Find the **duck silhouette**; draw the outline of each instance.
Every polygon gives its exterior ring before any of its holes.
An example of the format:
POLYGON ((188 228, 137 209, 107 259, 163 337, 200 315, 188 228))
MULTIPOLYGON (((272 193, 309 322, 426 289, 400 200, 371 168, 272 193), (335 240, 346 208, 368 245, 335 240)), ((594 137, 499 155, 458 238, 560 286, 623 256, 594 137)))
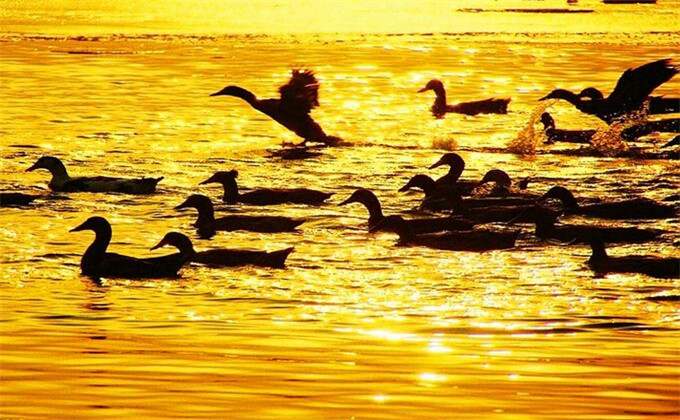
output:
POLYGON ((199 236, 204 239, 211 238, 218 231, 234 231, 241 230, 264 233, 289 232, 295 231, 298 226, 306 221, 303 219, 296 219, 280 216, 260 216, 234 215, 224 216, 216 219, 214 215, 214 208, 210 199, 203 195, 193 194, 182 203, 174 208, 177 210, 187 208, 195 208, 198 212, 198 217, 194 225, 197 229, 199 236))
POLYGON ((680 258, 664 258, 653 256, 640 256, 634 255, 630 256, 612 257, 608 256, 604 243, 603 238, 592 237, 589 241, 592 250, 592 254, 588 261, 589 266, 597 273, 607 273, 611 272, 626 273, 639 273, 658 278, 669 278, 680 279, 680 258))
POLYGON ((137 258, 120 254, 106 252, 112 236, 111 226, 107 220, 97 215, 89 218, 80 225, 70 230, 72 232, 90 230, 95 232, 95 239, 83 255, 80 264, 83 275, 97 278, 102 277, 125 278, 133 279, 142 278, 160 278, 175 277, 180 269, 187 261, 186 256, 179 253, 161 257, 149 258, 137 258))
POLYGON ((478 101, 462 102, 452 105, 447 104, 446 92, 443 83, 437 79, 432 79, 421 89, 417 92, 419 93, 431 90, 435 91, 436 97, 434 103, 431 109, 432 114, 437 118, 441 118, 447 113, 456 113, 474 116, 480 114, 507 114, 507 107, 511 99, 507 98, 503 99, 492 98, 478 101))
MULTIPOLYGON (((651 96, 647 98, 648 104, 647 112, 650 114, 655 114, 676 113, 680 112, 680 98, 660 96, 651 96)), ((596 88, 592 87, 588 87, 581 91, 578 96, 582 98, 601 100, 605 98, 602 92, 596 88)))
POLYGON ((319 106, 318 95, 319 83, 312 70, 293 70, 290 80, 279 88, 280 98, 262 99, 257 98, 253 93, 241 87, 230 85, 209 96, 221 96, 225 95, 241 98, 257 110, 268 116, 300 137, 304 139, 303 144, 310 143, 321 143, 328 146, 336 145, 342 142, 340 138, 327 135, 320 126, 311 118, 310 113, 313 108, 319 106))
POLYGON ((562 99, 569 102, 582 112, 593 115, 610 124, 621 117, 642 108, 647 98, 657 87, 671 79, 679 71, 677 66, 673 65, 671 59, 664 59, 642 65, 634 69, 627 69, 619 79, 615 88, 608 97, 585 99, 579 95, 564 89, 556 89, 539 100, 556 99, 562 99))
POLYGON ((656 219, 669 218, 675 216, 677 212, 676 208, 670 205, 663 204, 646 198, 638 198, 627 200, 600 203, 584 205, 580 205, 570 190, 561 186, 554 186, 540 198, 543 199, 553 198, 558 200, 562 203, 565 213, 570 214, 576 214, 608 219, 656 219))
POLYGON ((304 204, 317 205, 321 204, 334 194, 305 188, 281 189, 257 189, 243 194, 239 193, 238 186, 236 180, 238 176, 238 171, 234 170, 217 172, 206 180, 200 183, 200 185, 217 183, 222 185, 224 189, 223 201, 228 204, 243 203, 257 205, 272 205, 286 203, 304 204))
POLYGON ((0 195, 0 207, 21 206, 25 206, 31 203, 40 196, 31 195, 22 193, 6 192, 2 192, 0 195))
POLYGON ((191 240, 184 234, 177 232, 168 232, 158 244, 151 248, 153 250, 168 245, 176 247, 183 256, 189 261, 211 266, 235 267, 236 266, 251 265, 267 267, 281 268, 285 266, 286 259, 294 249, 293 247, 271 252, 263 251, 236 249, 212 249, 204 251, 195 251, 191 240))
MULTIPOLYGON (((404 220, 410 230, 416 233, 427 233, 451 230, 463 230, 472 229, 474 222, 456 217, 439 217, 437 218, 427 218, 404 220)), ((338 204, 343 205, 354 203, 360 203, 364 205, 369 212, 368 226, 369 230, 375 228, 385 217, 382 211, 381 205, 378 199, 372 191, 361 188, 353 192, 350 197, 338 204)))
POLYGON ((131 194, 148 194, 154 192, 158 183, 164 177, 152 178, 141 178, 133 179, 102 176, 90 177, 70 177, 64 165, 58 158, 51 156, 43 156, 26 170, 31 171, 38 169, 47 169, 53 175, 48 185, 51 190, 61 192, 115 192, 131 194))

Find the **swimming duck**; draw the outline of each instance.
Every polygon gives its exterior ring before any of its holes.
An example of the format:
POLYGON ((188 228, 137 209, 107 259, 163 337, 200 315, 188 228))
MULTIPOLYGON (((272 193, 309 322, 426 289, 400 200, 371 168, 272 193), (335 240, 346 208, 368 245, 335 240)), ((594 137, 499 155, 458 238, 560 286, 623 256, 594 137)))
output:
MULTIPOLYGON (((495 197, 507 197, 512 196, 524 198, 528 202, 532 202, 538 198, 538 197, 528 193, 514 191, 512 187, 512 181, 509 175, 505 171, 498 169, 492 169, 487 171, 484 176, 475 189, 476 190, 488 183, 493 183, 495 184, 493 188, 484 192, 486 196, 495 197)), ((528 187, 529 180, 527 177, 518 183, 519 189, 524 190, 528 187)))
POLYGON ((417 234, 413 231, 407 220, 395 215, 386 217, 377 225, 370 229, 370 231, 386 231, 393 232, 399 235, 398 245, 407 246, 423 246, 436 249, 460 251, 485 251, 512 248, 520 232, 519 230, 502 232, 483 230, 471 230, 463 231, 417 234))
POLYGON ((554 239, 565 242, 580 243, 586 242, 592 237, 598 237, 607 242, 644 242, 656 239, 663 231, 652 229, 643 229, 631 227, 606 227, 587 225, 580 225, 564 224, 556 225, 554 214, 547 209, 539 207, 535 207, 524 212, 510 222, 530 222, 536 224, 535 235, 542 239, 554 239))
POLYGON ((302 145, 308 142, 321 143, 329 146, 336 145, 342 140, 338 137, 328 136, 316 122, 310 116, 311 110, 319 105, 318 94, 319 83, 312 71, 308 70, 292 70, 292 75, 288 83, 279 88, 280 99, 258 99, 252 92, 237 86, 230 85, 209 96, 220 96, 225 95, 237 97, 243 99, 255 109, 263 113, 304 139, 302 145))
POLYGON ((238 171, 234 170, 217 172, 199 185, 217 183, 222 184, 224 191, 223 201, 228 204, 234 204, 238 202, 256 205, 268 205, 286 203, 307 204, 318 205, 334 194, 304 188, 286 189, 260 189, 241 194, 239 193, 236 179, 238 176, 238 171))
MULTIPOLYGON (((414 188, 421 188, 425 194, 425 197, 421 203, 421 208, 435 211, 448 210, 454 209, 456 205, 460 205, 460 200, 451 197, 461 196, 456 187, 452 185, 438 185, 430 176, 420 174, 412 177, 404 186, 399 189, 399 192, 404 192, 414 188)), ((461 201, 469 208, 526 204, 532 203, 535 199, 520 197, 486 197, 482 198, 468 198, 461 201)))
POLYGON ((63 192, 117 192, 131 194, 149 194, 155 191, 157 183, 163 179, 163 177, 155 178, 140 178, 134 179, 99 176, 95 177, 70 177, 64 165, 58 158, 50 156, 43 156, 26 171, 32 171, 38 169, 47 169, 53 175, 48 185, 51 190, 63 192))
POLYGON ((671 59, 663 59, 640 66, 634 69, 627 69, 619 79, 615 88, 607 98, 599 98, 584 100, 581 96, 564 89, 557 89, 539 100, 556 99, 562 99, 569 102, 582 112, 596 116, 609 124, 624 115, 642 108, 647 98, 654 89, 671 79, 679 71, 677 66, 672 65, 671 59))
POLYGON ((629 273, 639 273, 658 278, 680 278, 680 258, 663 258, 652 256, 634 256, 612 257, 607 255, 604 243, 601 238, 591 238, 589 242, 593 253, 587 262, 595 272, 602 273, 612 272, 629 273))
POLYGON ((221 266, 230 267, 248 265, 279 268, 284 267, 287 258, 294 249, 293 247, 270 252, 264 251, 225 249, 214 249, 196 252, 190 239, 182 233, 174 232, 168 232, 158 244, 151 248, 153 250, 168 245, 176 247, 182 255, 186 257, 188 261, 199 263, 212 266, 221 266))
MULTIPOLYGON (((409 228, 415 233, 427 233, 451 230, 471 229, 474 223, 464 219, 453 217, 441 217, 439 218, 413 219, 405 221, 409 228)), ((345 205, 351 203, 360 203, 364 205, 369 212, 368 226, 369 230, 375 227, 385 218, 379 201, 375 194, 369 190, 361 188, 353 192, 351 196, 338 205, 345 205)))
POLYGON ((27 205, 34 201, 39 196, 30 195, 22 193, 8 193, 4 192, 0 194, 0 207, 15 206, 22 206, 27 205))
POLYGON ((596 132, 596 130, 571 130, 557 129, 553 117, 548 112, 544 112, 541 116, 541 121, 544 127, 544 132, 547 138, 546 143, 563 142, 589 144, 591 139, 596 132))
POLYGON ((190 196, 181 204, 175 207, 176 210, 186 208, 195 208, 198 212, 198 217, 195 223, 199 237, 206 239, 211 238, 218 231, 231 231, 242 230, 265 233, 286 232, 295 231, 297 226, 304 223, 305 219, 296 219, 280 216, 257 216, 235 215, 224 216, 217 219, 214 216, 214 209, 211 201, 207 196, 195 194, 190 196))
MULTIPOLYGON (((680 98, 671 98, 663 96, 651 96, 646 99, 649 101, 647 112, 650 114, 655 114, 676 113, 680 112, 680 98)), ((589 87, 582 90, 579 94, 579 98, 597 99, 602 100, 604 96, 601 91, 593 87, 589 87)))
POLYGON ((500 99, 492 98, 484 100, 467 102, 463 102, 453 105, 447 104, 446 93, 442 82, 437 79, 432 79, 427 83, 425 87, 419 90, 418 93, 433 90, 437 96, 431 109, 433 115, 437 118, 441 118, 447 113, 456 113, 468 115, 487 114, 507 114, 507 106, 511 100, 510 98, 500 99))
POLYGON ((479 182, 474 181, 464 180, 459 179, 465 167, 465 162, 460 155, 453 153, 446 153, 436 162, 429 167, 429 169, 433 169, 445 165, 449 166, 449 170, 447 174, 439 178, 435 181, 437 185, 455 185, 461 195, 469 195, 479 182))
POLYGON ((554 198, 561 201, 565 212, 571 214, 577 214, 609 219, 654 219, 667 218, 675 216, 677 211, 673 206, 662 204, 646 198, 637 198, 629 200, 583 205, 579 205, 573 194, 566 188, 559 186, 554 186, 540 198, 543 199, 554 198))
POLYGON ((70 230, 72 232, 90 230, 95 232, 95 239, 83 255, 81 261, 81 270, 84 275, 95 277, 138 278, 156 278, 175 277, 182 266, 187 262, 187 258, 179 253, 161 257, 149 258, 137 258, 114 253, 106 252, 112 236, 111 226, 107 220, 101 217, 95 216, 87 219, 84 223, 70 230))

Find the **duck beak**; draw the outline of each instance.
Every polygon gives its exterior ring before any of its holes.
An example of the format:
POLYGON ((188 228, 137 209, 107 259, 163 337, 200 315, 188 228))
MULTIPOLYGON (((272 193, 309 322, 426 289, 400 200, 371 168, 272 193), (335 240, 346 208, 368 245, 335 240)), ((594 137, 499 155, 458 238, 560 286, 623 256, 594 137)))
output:
POLYGON ((355 202, 354 198, 355 197, 351 196, 337 205, 342 206, 351 203, 355 202))
POLYGON ((164 237, 159 243, 154 246, 150 248, 150 250, 154 250, 162 247, 168 244, 168 243, 164 237))
POLYGON ((217 182, 214 179, 215 176, 214 175, 209 178, 199 183, 199 185, 203 185, 213 183, 217 182))
POLYGON ((26 168, 26 172, 32 171, 39 168, 37 165, 37 162, 32 165, 32 166, 27 169, 26 168))
POLYGON ((547 95, 543 97, 537 100, 542 101, 543 101, 551 98, 548 97, 551 95, 547 95))
POLYGON ((409 190, 411 185, 407 184, 402 187, 398 189, 398 192, 405 192, 409 190))
POLYGON ((429 167, 429 169, 433 169, 438 167, 444 165, 444 163, 441 159, 429 167))
POLYGON ((69 232, 75 232, 85 230, 87 229, 86 225, 87 221, 78 226, 69 230, 69 232))
POLYGON ((174 210, 178 210, 189 207, 188 206, 186 201, 181 204, 175 207, 174 206, 174 210))
POLYGON ((425 87, 421 88, 421 89, 417 91, 417 93, 421 93, 426 91, 430 89, 426 87, 425 87))
POLYGON ((208 96, 218 96, 225 95, 224 90, 225 89, 221 90, 217 92, 211 94, 208 96))

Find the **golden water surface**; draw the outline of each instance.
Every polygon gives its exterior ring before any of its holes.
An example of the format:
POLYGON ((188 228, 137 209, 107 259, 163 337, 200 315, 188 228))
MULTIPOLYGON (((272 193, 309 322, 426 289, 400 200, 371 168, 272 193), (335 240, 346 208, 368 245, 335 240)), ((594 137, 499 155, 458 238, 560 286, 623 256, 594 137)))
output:
MULTIPOLYGON (((556 87, 578 90, 593 85, 609 93, 623 69, 678 54, 680 21, 677 2, 614 7, 584 0, 574 7, 593 12, 549 14, 510 12, 504 8, 569 7, 562 1, 362 2, 254 2, 148 2, 65 2, 0 2, 2 25, 0 36, 0 189, 44 195, 28 208, 0 208, 0 417, 10 419, 228 418, 239 419, 608 419, 677 418, 679 411, 680 340, 678 279, 660 280, 633 274, 594 275, 585 264, 590 249, 537 241, 527 227, 515 250, 483 253, 454 252, 395 246, 395 235, 366 233, 366 211, 361 205, 336 206, 359 186, 374 190, 389 215, 415 209, 421 194, 396 192, 413 174, 441 175, 443 170, 426 170, 446 151, 455 150, 468 162, 463 178, 478 178, 490 168, 503 168, 514 178, 531 177, 530 191, 541 194, 554 185, 565 185, 581 197, 614 199, 638 195, 660 200, 678 192, 680 169, 676 161, 557 156, 540 144, 534 157, 499 152, 525 128, 541 97, 556 87), (148 251, 166 232, 176 230, 192 236, 195 212, 172 210, 191 193, 202 193, 219 203, 220 187, 196 185, 217 170, 238 169, 243 187, 308 187, 336 193, 324 207, 217 205, 217 213, 289 215, 308 219, 295 234, 218 233, 212 240, 194 239, 195 248, 231 247, 273 250, 295 245, 286 269, 184 267, 180 279, 144 281, 105 280, 99 285, 79 274, 80 257, 93 238, 92 232, 67 233, 91 215, 105 216, 113 226, 112 252, 153 257, 172 250, 148 251), (327 131, 355 145, 325 150, 320 158, 282 162, 266 152, 298 138, 236 98, 207 96, 228 84, 240 85, 263 97, 274 97, 292 68, 314 68, 321 83, 320 103, 312 115, 327 131), (146 196, 82 193, 49 193, 47 171, 24 172, 41 155, 60 156, 72 175, 164 176, 156 194, 146 196), (433 77, 444 80, 451 101, 511 96, 510 114, 471 117, 452 114, 439 121, 430 116, 432 93, 414 93, 433 77)), ((657 243, 611 247, 610 254, 680 255, 678 219, 620 224, 669 230, 657 243)), ((603 124, 559 101, 550 107, 559 127, 596 128, 603 124)), ((680 95, 679 77, 657 91, 680 95)), ((607 223, 566 217, 569 222, 607 223)), ((659 145, 670 137, 661 135, 652 140, 659 145)))

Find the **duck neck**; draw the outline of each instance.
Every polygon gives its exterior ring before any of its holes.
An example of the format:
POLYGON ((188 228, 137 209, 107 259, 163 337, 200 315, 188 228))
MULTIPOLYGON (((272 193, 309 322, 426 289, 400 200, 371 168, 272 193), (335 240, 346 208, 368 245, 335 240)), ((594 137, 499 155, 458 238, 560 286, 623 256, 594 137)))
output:
POLYGON ((251 105, 255 106, 258 101, 255 95, 251 92, 243 88, 239 87, 233 87, 228 95, 240 98, 246 101, 251 105))
POLYGON ((447 106, 447 101, 446 94, 445 90, 443 86, 438 86, 432 89, 435 92, 436 96, 433 107, 434 110, 446 110, 447 106))
POLYGON ((214 216, 214 211, 212 203, 206 201, 205 203, 201 205, 196 207, 198 214, 198 218, 196 224, 198 226, 200 226, 213 223, 215 219, 214 216))
POLYGON ((92 244, 88 247, 81 260, 81 268, 84 274, 88 275, 92 274, 96 271, 96 267, 100 264, 103 259, 112 236, 111 226, 102 226, 95 232, 96 236, 92 244))
POLYGON ((590 246, 591 244, 592 254, 589 260, 590 263, 594 263, 602 261, 608 258, 605 247, 603 242, 599 241, 591 241, 590 246))
POLYGON ((235 204, 238 200, 239 195, 237 183, 235 179, 230 179, 225 180, 222 184, 224 189, 224 194, 223 201, 228 204, 235 204))
POLYGON ((574 211, 574 210, 578 210, 580 206, 574 196, 570 191, 566 190, 559 196, 559 200, 561 201, 565 208, 574 211))
POLYGON ((369 226, 375 225, 385 218, 382 211, 381 205, 377 198, 378 197, 363 197, 360 202, 365 206, 369 213, 369 226))
POLYGON ((179 250, 179 251, 181 255, 185 256, 186 257, 191 257, 196 253, 192 243, 191 242, 187 237, 187 240, 172 244, 179 250))
POLYGON ((452 165, 454 166, 450 166, 450 168, 447 174, 450 179, 450 183, 454 184, 455 183, 457 182, 461 175, 464 169, 464 168, 458 165, 452 165))
POLYGON ((546 218, 544 219, 540 219, 536 221, 536 226, 535 235, 540 238, 544 238, 550 235, 554 229, 554 221, 550 219, 546 218))
POLYGON ((424 191, 426 197, 431 195, 434 191, 436 187, 436 183, 432 178, 423 176, 417 180, 419 181, 416 186, 420 188, 424 191))
POLYGON ((65 167, 61 161, 56 161, 53 165, 48 168, 52 176, 51 183, 57 183, 68 180, 70 178, 65 167))

